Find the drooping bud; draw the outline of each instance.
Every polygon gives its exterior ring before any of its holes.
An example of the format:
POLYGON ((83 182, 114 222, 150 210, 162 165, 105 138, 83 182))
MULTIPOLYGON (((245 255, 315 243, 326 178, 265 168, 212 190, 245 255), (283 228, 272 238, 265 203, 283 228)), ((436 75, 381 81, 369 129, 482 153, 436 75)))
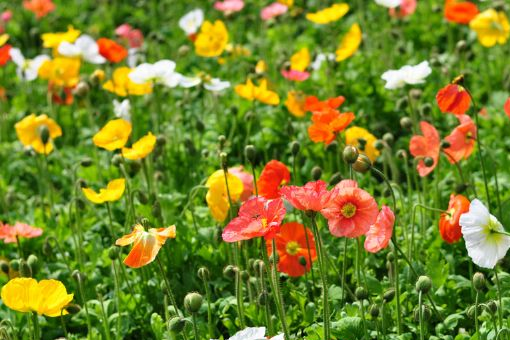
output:
POLYGON ((119 247, 115 246, 111 246, 108 250, 108 256, 112 261, 117 259, 119 256, 120 251, 119 247))
POLYGON ((351 164, 355 163, 359 155, 357 148, 351 145, 347 145, 344 149, 342 155, 342 156, 344 160, 347 164, 351 164))
POLYGON ((312 177, 313 180, 316 181, 320 179, 322 175, 322 169, 318 166, 314 166, 312 169, 311 173, 312 177))
POLYGON ((50 139, 50 133, 49 128, 45 125, 43 125, 39 127, 39 135, 43 144, 47 144, 50 139))
POLYGON ((18 271, 19 271, 20 266, 19 265, 19 261, 18 259, 14 259, 9 262, 9 267, 13 269, 11 270, 18 271))
POLYGON ((382 138, 388 145, 392 145, 394 142, 394 138, 393 134, 392 134, 388 132, 389 133, 385 133, 382 138))
POLYGON ((424 294, 427 294, 430 290, 432 286, 432 282, 430 278, 427 276, 420 276, 417 281, 416 284, 415 289, 416 287, 416 291, 421 292, 424 294))
POLYGON ((384 292, 383 298, 386 303, 390 302, 394 299, 395 295, 395 291, 392 287, 384 292))
POLYGON ((267 303, 268 295, 267 291, 262 291, 259 295, 258 297, 258 301, 259 305, 263 306, 267 303))
POLYGON ((223 135, 222 135, 218 136, 218 138, 219 150, 223 150, 224 146, 225 148, 226 141, 226 137, 223 135))
POLYGON ((434 162, 434 160, 430 157, 426 157, 423 159, 425 166, 429 167, 433 166, 434 162))
POLYGON ((332 175, 329 181, 329 185, 334 186, 339 183, 342 179, 342 177, 341 173, 337 172, 332 175))
POLYGON ((246 145, 244 150, 245 156, 248 161, 253 164, 255 162, 256 158, 256 151, 255 146, 251 145, 246 145))
POLYGON ((300 148, 300 143, 297 141, 293 141, 290 146, 291 146, 291 152, 293 156, 294 157, 295 157, 299 154, 300 148))
POLYGON ((365 173, 369 171, 371 169, 372 165, 372 164, 369 158, 364 154, 359 154, 357 160, 352 165, 352 169, 357 172, 361 173, 365 173))
POLYGON ((21 277, 25 277, 29 278, 32 277, 32 271, 30 267, 26 261, 22 259, 19 262, 19 270, 21 277))
POLYGON ((400 124, 403 129, 410 130, 412 127, 413 123, 411 119, 412 118, 406 117, 402 117, 400 120, 400 124))
POLYGON ((185 296, 184 301, 184 306, 189 313, 197 313, 202 305, 203 299, 202 295, 196 292, 192 292, 194 293, 189 293, 185 296))
POLYGON ((82 81, 80 81, 73 90, 72 93, 77 97, 82 98, 86 96, 90 92, 90 88, 88 84, 86 82, 82 81))
POLYGON ((204 281, 208 281, 210 278, 210 274, 209 270, 205 267, 200 267, 197 273, 197 275, 200 279, 204 281))
MULTIPOLYGON (((422 316, 424 321, 430 320, 431 316, 432 316, 430 308, 428 305, 423 304, 421 307, 422 307, 422 316)), ((417 305, 414 309, 413 313, 414 319, 417 323, 419 320, 419 313, 420 309, 417 305)))
POLYGON ((80 165, 83 167, 88 167, 92 165, 93 163, 92 159, 88 157, 84 157, 80 162, 80 165))
POLYGON ((186 324, 186 320, 184 318, 177 316, 175 316, 168 321, 168 326, 170 330, 174 333, 178 334, 178 333, 182 332, 186 324))
POLYGON ((374 147, 379 151, 383 150, 384 146, 384 144, 381 140, 377 140, 374 144, 374 147))
POLYGON ((376 304, 372 304, 369 309, 369 312, 373 319, 377 318, 379 315, 379 311, 380 313, 379 306, 376 304))
POLYGON ((39 268, 39 263, 38 258, 36 255, 32 254, 30 255, 29 255, 27 259, 27 263, 31 270, 32 274, 36 274, 38 272, 39 268))
POLYGON ((409 94, 413 100, 414 99, 417 100, 421 98, 422 94, 422 90, 420 89, 415 88, 410 90, 409 94))
POLYGON ((231 278, 235 277, 236 272, 237 268, 232 265, 228 265, 224 268, 223 273, 223 275, 229 278, 231 278))
POLYGON ((440 146, 441 144, 441 148, 444 149, 448 148, 452 145, 451 144, 450 142, 446 140, 442 140, 440 146))
POLYGON ((221 166, 224 171, 228 171, 228 164, 227 157, 227 153, 223 152, 221 152, 220 155, 220 162, 221 166))
POLYGON ((356 288, 355 293, 356 298, 361 301, 362 300, 364 300, 368 298, 368 293, 365 288, 361 286, 356 288))

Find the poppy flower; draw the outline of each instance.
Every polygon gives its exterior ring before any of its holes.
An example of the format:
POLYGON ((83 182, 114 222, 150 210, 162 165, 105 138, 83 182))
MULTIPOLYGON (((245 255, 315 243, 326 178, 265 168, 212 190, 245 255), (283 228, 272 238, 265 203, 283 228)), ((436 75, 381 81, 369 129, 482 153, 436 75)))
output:
POLYGON ((52 1, 53 0, 24 0, 23 2, 23 6, 25 9, 30 11, 34 13, 37 19, 39 19, 54 11, 56 6, 55 5, 52 1))
POLYGON ((130 72, 128 76, 130 80, 136 84, 142 85, 147 83, 160 84, 172 88, 178 86, 183 76, 179 73, 175 72, 176 65, 175 61, 164 59, 152 64, 148 63, 143 63, 139 65, 130 72))
POLYGON ((84 34, 79 37, 74 43, 63 41, 58 47, 58 51, 60 55, 71 58, 81 58, 85 61, 89 62, 93 64, 102 64, 107 60, 102 56, 100 55, 99 50, 98 44, 96 42, 91 36, 84 34))
POLYGON ((308 79, 310 75, 310 73, 305 71, 300 71, 289 69, 291 70, 282 70, 281 73, 284 78, 288 80, 299 82, 300 82, 304 81, 308 79))
POLYGON ((360 152, 364 154, 373 162, 379 157, 380 151, 375 147, 375 143, 377 140, 377 138, 367 130, 363 128, 357 126, 353 126, 345 131, 345 141, 346 145, 355 146, 358 150, 360 152))
POLYGON ((436 101, 442 113, 452 113, 458 115, 462 115, 466 113, 470 106, 471 102, 471 98, 469 94, 466 89, 462 86, 458 84, 453 83, 447 85, 438 91, 436 95, 436 101))
POLYGON ((426 176, 433 171, 437 164, 439 158, 440 146, 440 138, 438 133, 434 126, 424 121, 420 122, 420 127, 423 134, 422 136, 416 135, 411 138, 410 143, 410 153, 415 157, 420 157, 417 167, 419 175, 423 177, 426 176), (430 166, 426 166, 424 160, 427 157, 431 158, 434 163, 430 166))
MULTIPOLYGON (((280 230, 274 237, 276 248, 278 255, 278 271, 285 273, 292 277, 298 277, 303 275, 310 270, 311 264, 309 261, 311 256, 312 263, 317 257, 315 246, 315 241, 312 232, 301 224, 296 222, 290 222, 282 225, 280 230), (302 265, 299 258, 304 258, 306 263, 305 267, 302 265), (307 238, 310 248, 307 247, 307 238)), ((272 253, 272 240, 266 240, 266 246, 269 257, 272 253)))
POLYGON ((335 4, 327 8, 318 11, 314 13, 306 13, 306 19, 313 22, 317 24, 327 24, 338 20, 344 16, 349 10, 349 5, 343 3, 335 4))
POLYGON ((72 26, 68 26, 68 30, 66 32, 46 33, 42 34, 41 38, 43 41, 43 48, 52 48, 56 50, 61 43, 65 41, 71 43, 72 43, 81 35, 81 31, 77 30, 72 26))
POLYGON ((280 101, 279 97, 277 93, 267 89, 267 79, 262 79, 259 86, 254 85, 250 78, 245 84, 238 84, 235 88, 235 92, 240 96, 250 101, 256 100, 269 105, 278 105, 280 101))
POLYGON ((9 60, 11 60, 11 56, 10 53, 12 48, 11 45, 7 44, 0 47, 0 66, 2 66, 6 65, 9 60))
POLYGON ((132 126, 130 122, 123 119, 115 119, 110 121, 98 132, 93 136, 93 141, 95 145, 104 149, 111 151, 118 149, 120 149, 124 147, 130 135, 132 130, 132 126))
POLYGON ((227 173, 227 177, 225 180, 225 175, 223 170, 217 170, 209 177, 205 185, 208 187, 208 191, 206 195, 206 200, 210 211, 214 219, 220 222, 224 221, 227 217, 230 206, 229 198, 228 194, 230 194, 230 199, 233 202, 237 202, 240 198, 244 190, 244 186, 242 180, 234 174, 229 172, 227 173), (227 190, 227 186, 226 181, 228 181, 228 192, 227 190))
POLYGON ((18 238, 33 238, 41 236, 43 232, 42 228, 37 228, 21 222, 16 222, 13 226, 5 224, 0 223, 0 238, 6 243, 16 243, 18 238))
POLYGON ((375 223, 379 212, 377 204, 374 198, 367 192, 359 188, 356 182, 351 180, 343 180, 331 191, 330 202, 321 212, 328 221, 329 230, 333 236, 355 238, 365 234, 369 231, 370 227, 375 223))
POLYGON ((44 61, 40 66, 38 70, 39 78, 48 80, 53 86, 64 88, 73 88, 79 81, 79 75, 81 64, 80 59, 74 58, 57 57, 51 60, 44 61))
POLYGON ((471 2, 467 1, 458 2, 457 0, 446 0, 444 11, 444 15, 447 21, 456 23, 461 24, 468 24, 479 12, 477 5, 471 2))
POLYGON ((200 31, 196 37, 194 42, 195 50, 196 54, 203 57, 216 57, 222 54, 226 47, 228 42, 229 36, 227 29, 223 21, 219 20, 215 20, 214 24, 209 21, 205 21, 202 25, 200 31))
POLYGON ((305 47, 301 49, 297 52, 291 56, 290 63, 290 69, 292 70, 301 71, 305 71, 306 69, 310 64, 311 59, 309 49, 305 47))
POLYGON ((280 188, 290 182, 290 172, 286 165, 276 160, 272 160, 267 163, 262 171, 260 176, 257 181, 258 194, 268 199, 274 199, 280 197, 280 188))
POLYGON ((113 103, 114 108, 113 110, 116 117, 119 118, 123 119, 130 122, 131 120, 131 112, 130 114, 131 109, 131 105, 129 99, 125 99, 121 101, 114 99, 112 103, 113 103))
POLYGON ((202 25, 204 19, 204 15, 203 10, 199 9, 195 9, 187 13, 187 14, 180 18, 179 22, 179 26, 186 34, 189 37, 193 40, 196 38, 196 34, 202 25))
POLYGON ((453 164, 459 162, 460 160, 469 158, 473 151, 475 146, 477 135, 477 130, 476 125, 468 115, 457 115, 456 117, 459 119, 460 125, 455 128, 450 135, 449 135, 444 139, 450 143, 450 147, 444 149, 444 151, 448 156, 448 160, 453 164))
POLYGON ((416 10, 417 4, 417 0, 402 0, 401 4, 396 8, 390 8, 389 11, 390 16, 399 18, 403 18, 412 15, 416 10))
POLYGON ((312 118, 313 124, 308 129, 309 138, 316 143, 323 142, 326 144, 330 144, 335 139, 337 134, 345 129, 355 118, 354 113, 350 112, 344 113, 340 113, 335 110, 331 110, 324 113, 318 112, 313 113, 312 118))
POLYGON ((115 69, 113 73, 112 78, 103 84, 103 89, 116 94, 119 96, 138 95, 143 95, 148 94, 152 92, 152 84, 148 82, 142 84, 138 84, 132 81, 129 76, 133 70, 128 67, 120 67, 115 69))
POLYGON ((122 156, 127 159, 134 160, 142 159, 146 157, 152 152, 155 146, 156 142, 156 137, 150 132, 144 136, 134 143, 131 148, 122 147, 122 156))
POLYGON ((32 81, 36 79, 38 75, 39 69, 45 61, 51 59, 45 55, 39 55, 32 59, 26 59, 18 48, 11 48, 9 53, 12 60, 17 67, 16 73, 20 79, 28 81, 32 81))
POLYGON ((395 219, 395 216, 392 210, 388 207, 383 205, 379 213, 375 222, 369 229, 366 235, 364 246, 368 252, 375 253, 387 247, 392 236, 395 219))
POLYGON ((475 16, 469 23, 470 29, 476 32, 480 44, 485 47, 491 47, 497 44, 504 45, 510 36, 510 24, 506 15, 503 11, 497 11, 494 9, 489 9, 475 16))
MULTIPOLYGON (((269 338, 265 337, 266 329, 265 327, 249 327, 238 332, 234 335, 231 337, 227 339, 230 340, 254 340, 269 339, 269 338)), ((271 338, 270 339, 271 340, 284 340, 284 334, 280 334, 271 338)))
POLYGON ((244 8, 244 4, 245 5, 243 0, 225 0, 223 1, 216 1, 214 4, 214 8, 222 12, 226 15, 229 15, 236 12, 240 11, 244 8))
POLYGON ((461 228, 459 224, 460 216, 465 213, 469 211, 470 201, 464 196, 459 194, 457 195, 452 194, 450 197, 449 204, 448 208, 446 212, 441 214, 439 221, 439 228, 440 234, 443 240, 448 243, 453 243, 459 241, 462 236, 461 228))
POLYGON ((407 65, 397 70, 388 70, 382 74, 381 78, 386 81, 385 88, 391 90, 401 88, 408 84, 412 85, 424 83, 426 78, 431 74, 432 70, 429 65, 428 61, 423 61, 422 63, 415 65, 407 65))
POLYGON ((116 36, 117 35, 126 40, 131 48, 140 48, 143 44, 144 39, 143 34, 139 29, 134 29, 131 25, 127 24, 123 24, 119 26, 115 29, 116 36))
POLYGON ((99 54, 105 58, 112 63, 116 63, 120 62, 125 59, 128 55, 128 51, 121 45, 110 39, 106 38, 101 38, 97 40, 97 44, 99 49, 99 54))
POLYGON ((118 179, 112 180, 108 183, 106 188, 101 188, 98 194, 93 190, 89 188, 82 188, 82 191, 86 198, 93 203, 97 204, 101 204, 107 202, 113 202, 119 200, 122 196, 125 190, 125 178, 118 179))
POLYGON ((304 211, 310 211, 319 212, 327 206, 330 200, 331 193, 328 191, 326 182, 319 180, 314 182, 309 182, 302 186, 285 186, 280 189, 280 194, 295 208, 304 211))
POLYGON ((53 140, 62 135, 62 129, 55 121, 44 114, 37 116, 35 114, 31 114, 15 124, 15 128, 17 136, 21 143, 26 147, 30 147, 38 153, 48 155, 53 151, 53 140), (47 133, 47 137, 42 135, 47 133))
POLYGON ((362 39, 362 33, 359 24, 354 23, 350 28, 346 35, 342 39, 335 53, 336 55, 336 61, 339 62, 344 60, 354 55, 358 49, 361 43, 362 39))
POLYGON ((296 117, 303 117, 306 113, 305 108, 304 110, 305 106, 306 97, 304 93, 300 91, 289 91, 287 94, 287 98, 284 104, 289 112, 296 117))
POLYGON ((395 8, 401 5, 403 0, 375 0, 376 5, 377 4, 391 9, 391 8, 395 8))
POLYGON ((265 239, 272 239, 280 230, 280 226, 286 212, 282 199, 269 200, 263 197, 258 196, 250 199, 242 204, 237 217, 230 221, 223 231, 222 237, 225 242, 234 242, 251 239, 257 237, 265 237, 265 239))
POLYGON ((468 253, 474 263, 480 267, 489 269, 493 269, 496 265, 498 261, 504 258, 510 246, 510 236, 500 233, 506 231, 502 225, 477 198, 470 202, 469 211, 461 215, 459 222, 468 253))
POLYGON ((342 105, 345 101, 345 97, 341 96, 336 97, 321 101, 315 96, 308 96, 306 100, 304 109, 307 111, 316 112, 324 112, 330 110, 335 110, 342 105))
POLYGON ((133 244, 133 246, 127 257, 123 261, 126 265, 132 268, 139 268, 148 264, 154 261, 159 251, 166 242, 167 238, 176 238, 176 229, 174 225, 164 228, 150 228, 147 232, 142 225, 137 224, 131 233, 116 240, 115 244, 118 246, 125 246, 133 244))
POLYGON ((50 317, 58 317, 69 313, 64 308, 73 300, 74 294, 68 294, 66 288, 63 283, 57 280, 42 280, 39 282, 32 278, 14 278, 2 287, 1 294, 2 302, 8 307, 13 310, 24 313, 33 312, 50 317))
POLYGON ((254 189, 253 176, 251 173, 245 171, 243 166, 239 166, 237 167, 229 168, 229 172, 237 177, 242 181, 243 185, 243 191, 240 196, 240 201, 243 202, 249 199, 252 195, 254 189))
POLYGON ((507 116, 510 118, 510 96, 506 101, 504 105, 504 110, 507 116))
POLYGON ((288 10, 288 6, 279 2, 274 2, 263 8, 260 13, 260 16, 262 20, 266 21, 282 15, 286 13, 288 10))

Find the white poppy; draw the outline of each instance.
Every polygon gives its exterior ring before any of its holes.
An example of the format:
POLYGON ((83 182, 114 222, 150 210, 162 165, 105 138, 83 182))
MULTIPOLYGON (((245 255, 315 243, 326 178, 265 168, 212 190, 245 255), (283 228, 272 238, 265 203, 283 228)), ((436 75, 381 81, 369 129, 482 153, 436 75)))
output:
POLYGON ((88 62, 95 64, 101 64, 107 61, 101 54, 100 56, 98 44, 92 37, 88 35, 82 35, 73 43, 71 43, 64 41, 58 46, 58 52, 62 55, 68 57, 79 57, 88 62))
POLYGON ((192 77, 182 76, 179 82, 179 86, 180 86, 184 88, 189 88, 194 87, 200 84, 202 81, 200 77, 192 77))
POLYGON ((50 59, 47 55, 40 55, 31 60, 24 57, 20 49, 16 48, 11 48, 9 52, 11 58, 13 62, 18 66, 16 71, 19 78, 28 81, 32 81, 37 78, 39 69, 44 62, 50 59))
POLYGON ((474 199, 470 205, 469 212, 462 214, 459 222, 468 253, 474 263, 480 267, 485 268, 492 269, 496 266, 497 262, 505 256, 510 246, 510 236, 500 233, 506 231, 496 217, 490 214, 489 210, 478 199, 474 199))
POLYGON ((195 9, 182 17, 179 21, 179 26, 188 36, 196 33, 201 26, 204 20, 204 12, 200 9, 195 9))
POLYGON ((161 60, 153 64, 147 63, 143 63, 137 66, 128 76, 130 80, 137 84, 143 84, 147 82, 152 82, 155 84, 161 84, 168 87, 172 88, 178 86, 183 76, 179 73, 175 72, 176 65, 174 61, 168 60, 161 60))
POLYGON ((128 55, 126 63, 131 68, 135 68, 138 63, 139 59, 141 59, 141 55, 139 52, 139 48, 129 48, 128 51, 128 55))
POLYGON ((375 0, 375 3, 382 6, 389 8, 395 8, 401 5, 402 4, 402 0, 375 0))
POLYGON ((208 81, 204 83, 204 88, 210 91, 215 92, 219 92, 224 90, 230 87, 231 85, 229 81, 224 81, 218 78, 213 78, 208 81))
POLYGON ((395 89, 404 87, 407 84, 411 84, 411 85, 424 83, 426 77, 430 75, 432 71, 429 65, 428 61, 424 61, 417 65, 413 66, 407 65, 397 70, 391 70, 387 71, 383 74, 381 78, 386 81, 385 89, 395 89))
POLYGON ((321 67, 323 62, 328 61, 334 61, 335 59, 335 54, 331 53, 326 53, 328 54, 323 53, 319 53, 315 59, 311 64, 311 68, 316 71, 317 69, 318 71, 321 67))
MULTIPOLYGON (((233 336, 228 339, 229 340, 265 340, 269 339, 265 337, 266 328, 264 327, 254 327, 250 328, 247 328, 243 330, 238 332, 233 336)), ((284 340, 284 334, 280 334, 276 336, 271 338, 270 340, 284 340)))
POLYGON ((131 107, 130 103, 128 99, 125 99, 120 102, 114 98, 113 102, 114 108, 114 113, 116 117, 121 118, 127 121, 131 121, 131 115, 130 113, 131 107))

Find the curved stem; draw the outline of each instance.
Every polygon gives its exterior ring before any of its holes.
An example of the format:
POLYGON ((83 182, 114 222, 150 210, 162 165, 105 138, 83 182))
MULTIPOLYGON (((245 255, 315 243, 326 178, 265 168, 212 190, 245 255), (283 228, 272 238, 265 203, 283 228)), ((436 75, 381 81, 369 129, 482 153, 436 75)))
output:
POLYGON ((290 340, 290 335, 286 319, 284 303, 283 298, 280 287, 280 283, 279 276, 277 268, 277 258, 276 243, 274 237, 272 240, 272 266, 274 286, 274 294, 276 298, 275 300, 278 300, 277 307, 279 308, 279 312, 283 330, 284 334, 285 340, 290 340))

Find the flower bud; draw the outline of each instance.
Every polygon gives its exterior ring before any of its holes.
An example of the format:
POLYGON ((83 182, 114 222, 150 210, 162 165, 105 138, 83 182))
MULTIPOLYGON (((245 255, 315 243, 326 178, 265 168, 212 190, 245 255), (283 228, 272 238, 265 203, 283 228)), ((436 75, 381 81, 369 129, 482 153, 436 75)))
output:
POLYGON ((389 288, 391 289, 386 290, 383 295, 383 298, 386 303, 390 302, 394 299, 395 295, 395 290, 393 288, 389 288))
POLYGON ((198 119, 195 124, 196 129, 199 133, 203 133, 205 131, 206 127, 204 123, 201 119, 198 119))
POLYGON ((363 154, 359 154, 357 160, 352 165, 352 169, 357 172, 361 173, 365 173, 369 171, 371 169, 372 165, 370 160, 367 156, 363 154))
POLYGON ((396 152, 396 156, 401 159, 403 159, 407 158, 407 152, 405 150, 401 149, 396 152))
POLYGON ((20 265, 19 261, 18 259, 13 259, 15 260, 11 260, 9 263, 10 268, 11 268, 15 271, 19 271, 20 265))
POLYGON ((209 270, 205 267, 200 267, 197 273, 197 275, 200 279, 204 281, 208 281, 210 278, 210 274, 209 270))
POLYGON ((185 296, 184 301, 184 306, 189 313, 197 313, 199 310, 201 306, 203 301, 203 297, 199 293, 193 292, 194 293, 189 293, 185 296))
POLYGON ((8 263, 4 261, 3 260, 0 264, 0 268, 3 273, 7 275, 8 273, 9 275, 10 268, 8 263))
POLYGON ((39 263, 38 258, 36 255, 30 254, 27 259, 27 263, 31 270, 32 274, 36 274, 37 273, 39 268, 39 263))
POLYGON ((47 144, 50 139, 50 133, 49 129, 46 125, 42 125, 39 129, 39 133, 41 140, 43 144, 47 144))
POLYGON ((95 84, 98 84, 103 81, 105 77, 105 73, 104 71, 100 69, 96 69, 91 75, 90 77, 90 81, 95 84))
POLYGON ((422 117, 428 116, 430 115, 432 111, 432 107, 430 103, 426 103, 422 105, 419 110, 422 117))
POLYGON ((474 288, 478 291, 482 291, 485 287, 486 283, 485 277, 483 273, 478 272, 473 275, 473 284, 474 288))
POLYGON ((342 177, 341 173, 337 172, 332 175, 329 181, 329 185, 334 186, 339 183, 342 179, 342 177))
POLYGON ((85 280, 85 276, 80 271, 76 270, 75 269, 72 273, 72 277, 77 281, 80 282, 84 282, 85 280))
POLYGON ((241 279, 245 281, 249 279, 250 277, 249 273, 247 272, 249 271, 243 270, 240 273, 241 279))
POLYGON ((268 295, 267 291, 263 291, 259 294, 258 299, 258 301, 259 305, 263 306, 266 305, 268 297, 268 295))
POLYGON ((451 143, 450 142, 446 140, 442 140, 440 145, 442 149, 446 149, 450 147, 451 145, 451 143))
POLYGON ((140 191, 137 192, 137 197, 139 202, 144 205, 148 203, 148 198, 146 194, 140 191))
MULTIPOLYGON (((475 305, 473 305, 468 308, 466 313, 469 318, 471 319, 475 319, 475 305)), ((483 310, 483 305, 481 304, 479 304, 477 310, 478 317, 479 316, 482 314, 483 310)))
POLYGON ((226 137, 224 135, 220 135, 219 137, 218 135, 218 139, 219 149, 222 151, 225 146, 226 142, 226 137))
POLYGON ((115 154, 112 158, 112 160, 111 161, 114 166, 119 167, 122 163, 122 156, 118 154, 115 154))
POLYGON ((369 312, 372 317, 374 319, 378 317, 380 312, 379 307, 377 304, 372 304, 369 309, 369 312))
POLYGON ((380 140, 376 140, 374 144, 374 147, 379 151, 383 150, 384 146, 384 143, 380 140))
POLYGON ((430 291, 432 284, 432 283, 431 279, 427 276, 420 276, 417 281, 416 284, 415 289, 416 287, 416 291, 421 292, 424 294, 426 294, 430 291))
POLYGON ((497 313, 498 307, 498 302, 493 300, 491 300, 486 303, 486 304, 488 311, 493 315, 495 315, 497 313))
POLYGON ((422 90, 420 89, 415 88, 410 90, 409 94, 413 100, 414 99, 417 100, 421 98, 422 94, 422 90))
POLYGON ((429 167, 433 166, 434 162, 434 160, 430 157, 426 157, 423 159, 425 166, 429 167))
POLYGON ((85 82, 84 81, 80 81, 73 90, 72 93, 77 97, 85 97, 89 93, 90 89, 89 85, 85 82))
POLYGON ((362 300, 364 300, 368 298, 368 293, 365 288, 361 286, 356 288, 355 293, 356 298, 361 301, 362 300))
POLYGON ((389 133, 385 133, 382 138, 388 145, 392 145, 394 142, 394 138, 393 134, 392 134, 388 132, 389 133))
POLYGON ((293 141, 291 144, 291 154, 295 157, 297 156, 300 150, 300 143, 297 141, 293 141))
POLYGON ((408 104, 408 99, 407 97, 403 97, 399 99, 398 99, 396 103, 396 111, 403 111, 407 108, 408 104))
POLYGON ((318 166, 314 166, 312 169, 311 173, 312 177, 313 180, 316 181, 320 179, 322 175, 322 169, 318 166))
POLYGON ((117 259, 119 256, 120 251, 119 247, 115 246, 111 246, 108 250, 108 256, 112 261, 117 259))
POLYGON ((165 136, 161 135, 158 135, 156 139, 156 144, 158 147, 162 147, 166 145, 167 141, 165 136))
POLYGON ((338 146, 338 142, 336 141, 332 141, 332 142, 327 145, 326 144, 325 150, 326 148, 326 151, 335 153, 337 150, 338 146))
POLYGON ((32 277, 32 271, 30 267, 26 261, 22 259, 19 262, 19 270, 21 277, 25 277, 29 278, 32 277))
POLYGON ((93 163, 92 159, 88 157, 84 157, 80 162, 80 165, 83 167, 88 167, 92 165, 93 163))
POLYGON ((153 216, 158 219, 162 217, 161 212, 161 206, 159 202, 160 201, 155 201, 152 206, 152 207, 151 211, 153 216))
POLYGON ((402 117, 400 120, 400 124, 403 129, 410 130, 412 128, 413 124, 411 118, 407 117, 402 117))
POLYGON ((347 164, 351 164, 355 163, 359 155, 357 148, 351 145, 347 145, 344 149, 342 155, 343 159, 347 164))
POLYGON ((237 268, 232 265, 228 265, 224 268, 223 273, 223 275, 229 278, 234 278, 237 268))
POLYGON ((168 321, 168 327, 172 332, 177 334, 183 331, 184 328, 186 324, 186 322, 184 318, 177 316, 175 316, 168 321))
POLYGON ((245 156, 248 161, 253 164, 255 162, 256 158, 256 150, 254 146, 252 145, 246 145, 244 150, 245 156))
POLYGON ((227 153, 223 152, 221 152, 220 155, 220 162, 221 166, 224 171, 228 171, 228 164, 227 157, 227 153))
POLYGON ((187 55, 190 51, 191 50, 189 46, 187 45, 182 45, 178 48, 177 52, 180 57, 183 57, 187 55))
POLYGON ((48 238, 45 238, 45 241, 44 241, 42 250, 43 254, 47 257, 51 257, 53 253, 53 249, 48 238))
POLYGON ((460 54, 460 53, 465 52, 468 46, 466 41, 464 40, 459 40, 456 45, 456 52, 460 54))

